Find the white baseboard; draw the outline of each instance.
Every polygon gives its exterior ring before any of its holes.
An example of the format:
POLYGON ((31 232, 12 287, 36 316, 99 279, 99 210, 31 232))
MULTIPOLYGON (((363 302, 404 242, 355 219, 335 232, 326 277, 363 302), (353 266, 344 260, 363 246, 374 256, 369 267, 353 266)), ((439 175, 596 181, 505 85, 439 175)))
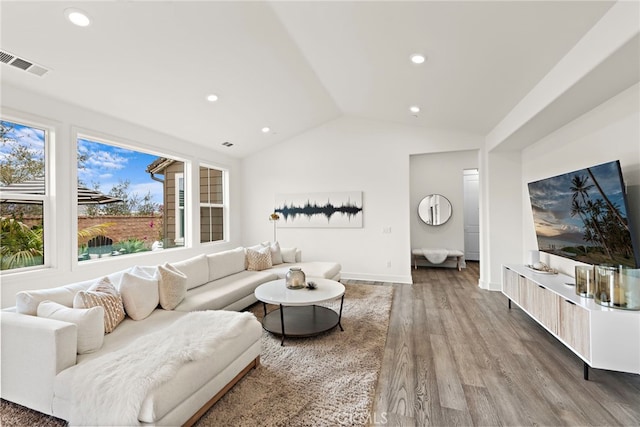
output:
POLYGON ((501 283, 486 282, 486 281, 479 280, 479 286, 481 289, 493 291, 501 291, 502 288, 501 283))
POLYGON ((341 274, 341 279, 353 280, 357 280, 379 282, 385 282, 405 284, 412 284, 412 280, 411 275, 406 276, 396 275, 381 275, 362 273, 346 272, 342 271, 341 274))

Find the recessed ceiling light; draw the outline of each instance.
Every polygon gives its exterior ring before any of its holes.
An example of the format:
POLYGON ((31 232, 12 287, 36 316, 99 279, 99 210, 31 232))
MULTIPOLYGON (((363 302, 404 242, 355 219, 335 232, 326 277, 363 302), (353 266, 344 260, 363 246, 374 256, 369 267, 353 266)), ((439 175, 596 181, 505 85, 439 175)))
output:
POLYGON ((216 102, 219 98, 216 94, 211 94, 206 97, 207 101, 212 102, 216 102))
POLYGON ((411 62, 415 64, 421 64, 425 62, 426 58, 424 55, 420 54, 414 54, 410 56, 411 62))
POLYGON ((410 106, 409 109, 411 113, 416 114, 420 112, 420 107, 415 105, 414 106, 410 106))
POLYGON ((86 13, 78 9, 69 8, 64 11, 65 15, 69 21, 78 26, 83 27, 89 26, 92 22, 86 13))
POLYGON ((260 130, 264 133, 269 133, 271 129, 268 127, 264 127, 260 130))

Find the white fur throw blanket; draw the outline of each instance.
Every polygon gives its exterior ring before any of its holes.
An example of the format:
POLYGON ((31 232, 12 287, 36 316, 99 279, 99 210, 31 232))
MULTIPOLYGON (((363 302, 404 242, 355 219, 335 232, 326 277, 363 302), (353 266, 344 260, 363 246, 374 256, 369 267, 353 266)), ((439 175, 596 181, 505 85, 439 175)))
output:
POLYGON ((140 337, 124 348, 78 365, 72 383, 72 411, 69 422, 73 426, 130 426, 139 425, 138 416, 142 403, 150 391, 173 377, 182 365, 211 356, 222 341, 235 337, 243 330, 242 325, 247 322, 255 321, 255 316, 249 312, 215 311, 200 311, 187 314, 162 330, 140 337))
POLYGON ((433 264, 438 264, 442 263, 446 260, 449 255, 449 249, 422 249, 422 252, 426 259, 433 264))

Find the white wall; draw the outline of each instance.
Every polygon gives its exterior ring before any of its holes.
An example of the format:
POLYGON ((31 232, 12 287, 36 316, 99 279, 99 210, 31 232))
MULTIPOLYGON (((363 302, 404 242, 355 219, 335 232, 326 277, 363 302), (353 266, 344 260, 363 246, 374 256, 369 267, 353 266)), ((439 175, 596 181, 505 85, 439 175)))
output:
POLYGON ((413 215, 410 199, 410 154, 480 149, 483 137, 459 132, 440 131, 351 117, 344 117, 327 123, 264 151, 243 159, 242 164, 244 245, 272 239, 273 230, 267 216, 273 211, 275 193, 331 192, 336 191, 363 191, 363 228, 356 229, 318 228, 279 228, 277 237, 282 246, 295 246, 301 248, 305 260, 335 260, 342 264, 343 278, 410 283, 410 222, 413 215), (391 228, 391 233, 383 233, 383 228, 391 228))
MULTIPOLYGON (((15 305, 15 294, 21 290, 46 288, 81 280, 88 279, 137 264, 155 264, 182 259, 203 252, 214 252, 240 245, 242 238, 242 230, 237 213, 241 210, 240 197, 231 198, 230 215, 230 243, 201 245, 198 233, 194 233, 193 247, 112 258, 93 262, 87 261, 77 264, 77 243, 75 217, 76 206, 73 198, 76 186, 74 129, 83 129, 119 142, 136 144, 137 148, 169 155, 190 162, 201 161, 213 166, 218 166, 229 170, 232 194, 237 194, 240 188, 238 168, 238 161, 222 154, 127 122, 102 115, 56 100, 40 96, 26 90, 2 84, 2 114, 4 119, 25 119, 50 125, 54 128, 55 140, 55 149, 51 154, 54 161, 54 171, 52 192, 53 228, 48 229, 55 233, 47 243, 54 246, 50 259, 52 267, 31 272, 13 273, 3 272, 0 305, 6 307, 15 305)), ((199 212, 196 200, 192 200, 191 219, 197 230, 199 222, 199 212)), ((192 171, 192 182, 197 182, 197 166, 192 171)), ((181 125, 176 119, 176 127, 181 125)))
MULTIPOLYGON (((528 250, 537 248, 533 218, 526 183, 579 169, 615 160, 620 160, 624 180, 627 186, 628 197, 631 205, 629 215, 636 226, 636 234, 640 232, 640 121, 640 84, 632 87, 599 106, 522 151, 522 180, 521 185, 522 201, 522 237, 523 243, 520 263, 526 260, 528 250)), ((542 253, 541 260, 549 262, 551 266, 573 277, 575 262, 568 259, 542 253)), ((640 243, 640 236, 635 236, 640 243)))
POLYGON ((485 289, 496 290, 501 290, 502 264, 520 262, 519 253, 522 246, 521 229, 521 207, 518 202, 521 198, 521 157, 519 151, 493 151, 482 153, 481 174, 480 208, 481 218, 481 257, 480 286, 485 289))
POLYGON ((464 151, 414 155, 410 156, 410 212, 411 248, 445 248, 458 249, 464 251, 464 192, 463 169, 478 169, 478 151, 474 150, 464 151), (449 200, 452 206, 452 216, 448 222, 439 226, 430 226, 421 221, 417 213, 418 206, 421 200, 429 194, 441 194, 449 200))

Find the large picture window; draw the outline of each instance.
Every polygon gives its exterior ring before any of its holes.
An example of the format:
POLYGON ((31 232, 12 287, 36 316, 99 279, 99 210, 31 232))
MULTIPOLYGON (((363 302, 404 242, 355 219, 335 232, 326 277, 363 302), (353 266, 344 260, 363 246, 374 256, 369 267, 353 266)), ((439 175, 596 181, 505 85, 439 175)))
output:
POLYGON ((45 207, 48 203, 46 156, 48 141, 48 131, 29 125, 2 120, 0 124, 0 219, 1 223, 0 244, 0 269, 4 271, 45 265, 45 207))
POLYGON ((224 171, 218 169, 205 167, 199 167, 200 191, 200 221, 201 225, 200 236, 201 243, 220 241, 225 239, 224 230, 224 220, 225 216, 224 201, 224 179, 225 175, 224 171))
POLYGON ((87 137, 79 137, 77 142, 78 168, 78 261, 124 255, 146 251, 166 249, 185 245, 184 226, 184 162, 172 158, 150 154, 87 137))

